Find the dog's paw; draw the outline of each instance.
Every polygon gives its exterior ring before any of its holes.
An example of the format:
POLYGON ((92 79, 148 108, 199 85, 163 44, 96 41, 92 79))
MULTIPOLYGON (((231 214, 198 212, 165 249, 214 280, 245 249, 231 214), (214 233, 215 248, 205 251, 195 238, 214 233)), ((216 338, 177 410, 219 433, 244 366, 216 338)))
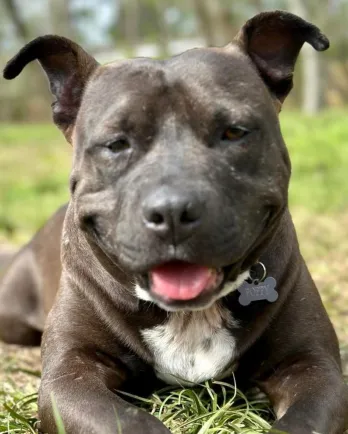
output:
POLYGON ((132 426, 128 433, 127 429, 127 434, 141 433, 142 434, 171 434, 170 430, 158 419, 145 411, 143 415, 139 411, 138 416, 136 422, 134 419, 135 425, 132 422, 132 426), (132 429, 137 426, 137 429, 132 429))

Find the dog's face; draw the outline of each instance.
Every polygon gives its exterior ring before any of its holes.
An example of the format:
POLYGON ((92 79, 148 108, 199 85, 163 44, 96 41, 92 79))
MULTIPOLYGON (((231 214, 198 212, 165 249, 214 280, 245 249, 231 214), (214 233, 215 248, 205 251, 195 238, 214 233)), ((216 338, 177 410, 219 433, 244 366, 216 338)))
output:
POLYGON ((101 248, 125 269, 135 274, 139 283, 154 299, 172 306, 205 304, 223 288, 227 278, 234 280, 240 273, 243 262, 259 245, 261 240, 279 217, 287 202, 287 191, 290 171, 288 155, 281 136, 274 104, 262 81, 246 56, 237 48, 228 50, 194 50, 163 62, 142 59, 116 63, 100 68, 89 84, 83 99, 74 134, 75 163, 72 178, 75 188, 73 199, 77 218, 82 228, 95 236, 101 248), (162 288, 163 282, 155 286, 158 273, 167 274, 172 273, 193 273, 187 277, 189 288, 181 280, 181 288, 162 288), (194 289, 189 279, 201 280, 194 289), (189 267, 184 263, 200 265, 201 269, 189 267))
MULTIPOLYGON (((291 88, 292 69, 303 42, 307 40, 318 49, 326 48, 326 39, 315 27, 289 14, 271 13, 253 19, 244 26, 236 41, 225 48, 192 50, 165 61, 138 59, 113 63, 100 67, 91 60, 79 74, 68 71, 64 80, 57 74, 51 79, 51 87, 58 98, 54 108, 55 120, 74 146, 74 163, 71 179, 72 201, 77 222, 91 243, 96 243, 102 252, 135 278, 138 296, 155 302, 167 309, 203 308, 236 287, 246 276, 247 269, 256 260, 267 240, 274 232, 286 206, 290 169, 289 158, 279 128, 277 110, 291 88), (303 40, 291 35, 299 24, 303 40), (78 76, 84 87, 75 85, 78 76), (276 35, 281 43, 273 41, 276 35), (258 45, 267 43, 267 48, 258 45)), ((37 55, 49 75, 54 57, 45 62, 37 55)))

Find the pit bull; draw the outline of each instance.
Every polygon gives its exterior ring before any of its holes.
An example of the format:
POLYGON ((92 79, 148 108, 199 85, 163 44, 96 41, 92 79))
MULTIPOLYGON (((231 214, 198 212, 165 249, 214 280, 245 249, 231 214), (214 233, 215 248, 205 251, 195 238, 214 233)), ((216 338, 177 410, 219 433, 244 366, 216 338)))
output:
POLYGON ((250 19, 228 46, 191 50, 166 60, 136 59, 119 61, 102 66, 77 44, 63 37, 48 35, 33 40, 8 62, 3 76, 13 80, 30 61, 38 60, 47 76, 54 99, 52 106, 54 121, 74 150, 70 183, 71 199, 16 257, 4 278, 0 295, 0 333, 5 341, 26 344, 39 344, 43 328, 42 348, 43 373, 39 394, 39 412, 42 432, 57 433, 52 406, 53 397, 68 433, 166 434, 170 432, 158 419, 127 402, 119 391, 148 394, 165 383, 190 385, 210 379, 230 380, 234 371, 239 387, 256 384, 268 395, 278 418, 272 429, 293 434, 342 434, 348 423, 348 394, 341 371, 338 341, 301 254, 288 206, 288 190, 291 166, 279 125, 278 113, 293 84, 293 74, 297 56, 306 41, 317 51, 325 51, 330 43, 317 27, 288 12, 264 12, 250 19), (245 281, 254 286, 271 278, 276 282, 277 297, 259 298, 243 306, 238 290, 245 281), (254 275, 260 263, 266 272, 264 276, 254 275))

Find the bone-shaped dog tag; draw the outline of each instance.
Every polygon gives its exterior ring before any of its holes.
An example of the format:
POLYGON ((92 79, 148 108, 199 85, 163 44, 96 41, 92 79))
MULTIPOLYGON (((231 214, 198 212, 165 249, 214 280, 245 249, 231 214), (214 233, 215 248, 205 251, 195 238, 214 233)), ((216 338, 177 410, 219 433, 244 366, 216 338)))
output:
POLYGON ((243 306, 248 306, 252 301, 266 300, 270 302, 275 302, 278 298, 278 293, 275 288, 276 288, 276 280, 272 277, 268 277, 263 281, 258 283, 256 282, 248 283, 246 280, 238 289, 241 295, 239 297, 239 303, 243 306))

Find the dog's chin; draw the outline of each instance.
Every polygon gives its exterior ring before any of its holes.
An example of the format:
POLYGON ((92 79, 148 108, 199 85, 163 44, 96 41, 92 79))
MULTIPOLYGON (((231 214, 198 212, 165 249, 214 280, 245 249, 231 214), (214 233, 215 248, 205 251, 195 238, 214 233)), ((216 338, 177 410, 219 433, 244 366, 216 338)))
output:
POLYGON ((211 276, 206 287, 197 294, 191 298, 180 299, 164 294, 158 293, 152 280, 151 276, 151 272, 139 275, 136 280, 135 293, 138 298, 144 301, 155 303, 161 308, 167 311, 188 311, 203 310, 208 308, 218 300, 226 296, 237 289, 249 276, 249 271, 239 272, 234 278, 230 279, 231 271, 232 266, 216 269, 210 269, 211 276))

